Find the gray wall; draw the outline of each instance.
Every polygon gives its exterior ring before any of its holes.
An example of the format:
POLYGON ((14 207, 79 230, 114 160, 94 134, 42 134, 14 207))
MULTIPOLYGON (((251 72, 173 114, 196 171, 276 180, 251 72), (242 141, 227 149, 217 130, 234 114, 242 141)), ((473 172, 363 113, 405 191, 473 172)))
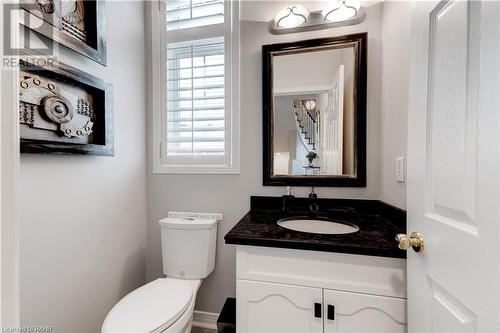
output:
POLYGON ((293 95, 284 95, 280 96, 276 96, 274 100, 275 106, 275 115, 274 119, 275 123, 275 134, 273 138, 274 152, 290 152, 290 159, 295 158, 296 154, 295 139, 297 131, 297 127, 293 109, 293 103, 297 96, 293 95))
MULTIPOLYGON (((380 4, 371 6, 365 21, 359 25, 334 29, 278 36, 269 34, 267 21, 246 20, 247 13, 265 14, 266 20, 272 18, 275 13, 274 7, 283 7, 286 3, 280 0, 278 4, 270 2, 246 1, 241 4, 241 15, 243 19, 241 23, 241 116, 241 173, 237 175, 198 175, 152 174, 151 151, 149 144, 148 189, 149 198, 148 203, 149 212, 148 231, 148 281, 162 276, 160 232, 157 221, 167 215, 168 210, 220 212, 224 214, 224 221, 219 225, 216 270, 203 283, 199 292, 196 309, 213 312, 219 312, 226 297, 235 295, 235 251, 234 246, 224 244, 223 237, 249 209, 249 196, 254 195, 283 195, 286 189, 282 187, 262 187, 262 111, 261 46, 265 44, 341 35, 356 32, 369 31, 368 51, 368 126, 367 155, 368 183, 366 188, 317 188, 318 197, 366 198, 378 199, 380 191, 380 137, 383 130, 380 126, 381 66, 381 20, 382 10, 380 4)), ((295 188, 294 195, 305 196, 310 188, 295 188)), ((149 129, 148 134, 152 131, 150 113, 149 129)))
POLYGON ((410 34, 412 2, 408 1, 385 1, 383 7, 382 34, 382 85, 381 114, 381 167, 381 178, 380 199, 399 207, 406 207, 406 185, 395 182, 395 173, 396 157, 406 157, 407 145, 407 116, 409 80, 410 34))
POLYGON ((113 83, 115 127, 115 157, 23 155, 21 161, 20 207, 21 211, 20 239, 21 265, 21 326, 52 325, 55 332, 67 333, 76 332, 98 332, 107 312, 123 296, 145 282, 146 268, 146 211, 145 96, 144 17, 143 3, 138 1, 117 2, 108 0, 106 7, 108 45, 108 67, 103 67, 92 61, 65 49, 61 49, 61 57, 64 62, 113 83))

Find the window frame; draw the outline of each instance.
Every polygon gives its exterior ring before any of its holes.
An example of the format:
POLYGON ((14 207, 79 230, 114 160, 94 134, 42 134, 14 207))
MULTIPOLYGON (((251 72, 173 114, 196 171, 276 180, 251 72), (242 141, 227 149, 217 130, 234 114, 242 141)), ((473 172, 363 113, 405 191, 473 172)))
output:
MULTIPOLYGON (((240 174, 240 124, 239 119, 240 93, 239 81, 240 59, 239 55, 240 41, 239 1, 229 0, 224 0, 224 26, 225 90, 224 94, 225 104, 225 137, 224 141, 225 151, 225 162, 221 164, 205 164, 193 162, 178 164, 168 164, 166 151, 167 140, 167 38, 165 2, 160 0, 156 7, 153 3, 151 13, 151 69, 150 73, 152 81, 153 139, 153 173, 159 174, 163 173, 182 174, 240 174)), ((205 37, 204 32, 217 27, 204 26, 188 29, 195 32, 200 40, 205 37)))

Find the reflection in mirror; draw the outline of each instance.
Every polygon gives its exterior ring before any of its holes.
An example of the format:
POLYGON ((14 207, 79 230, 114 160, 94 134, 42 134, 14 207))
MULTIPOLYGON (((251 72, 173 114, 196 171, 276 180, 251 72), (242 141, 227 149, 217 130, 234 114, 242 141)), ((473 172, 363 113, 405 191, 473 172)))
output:
POLYGON ((367 47, 368 33, 360 33, 335 37, 305 40, 287 43, 263 45, 263 184, 273 186, 339 186, 362 187, 366 186, 366 137, 367 47))
POLYGON ((354 83, 355 67, 355 52, 353 44, 342 45, 275 54, 272 59, 273 73, 273 102, 274 106, 273 151, 273 176, 341 176, 356 177, 355 152, 355 87, 354 83))

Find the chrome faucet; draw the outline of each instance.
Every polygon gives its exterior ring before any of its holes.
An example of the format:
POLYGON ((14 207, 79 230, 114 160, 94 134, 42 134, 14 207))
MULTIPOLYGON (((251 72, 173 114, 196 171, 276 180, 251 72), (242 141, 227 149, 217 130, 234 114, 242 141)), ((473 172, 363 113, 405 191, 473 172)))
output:
POLYGON ((317 199, 318 197, 316 193, 314 191, 314 187, 311 188, 311 192, 309 195, 309 213, 312 215, 317 215, 319 211, 319 207, 317 203, 317 199))

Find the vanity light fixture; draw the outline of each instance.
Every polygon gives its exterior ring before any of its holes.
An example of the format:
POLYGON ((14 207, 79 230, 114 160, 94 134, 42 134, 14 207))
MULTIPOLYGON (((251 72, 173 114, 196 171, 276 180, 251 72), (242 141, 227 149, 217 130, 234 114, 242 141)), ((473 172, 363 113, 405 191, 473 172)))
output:
POLYGON ((331 0, 330 5, 322 11, 318 11, 310 12, 302 6, 298 5, 289 6, 280 10, 273 20, 270 21, 269 30, 272 34, 285 34, 333 28, 343 26, 353 25, 361 23, 364 19, 366 15, 364 8, 361 5, 360 0, 331 0))
POLYGON ((294 5, 284 8, 278 12, 274 19, 278 27, 287 28, 294 28, 306 23, 309 16, 309 11, 305 8, 299 5, 294 5))
POLYGON ((360 8, 361 7, 360 0, 334 0, 332 5, 324 9, 322 12, 325 21, 336 22, 340 22, 345 21, 357 15, 360 8))

